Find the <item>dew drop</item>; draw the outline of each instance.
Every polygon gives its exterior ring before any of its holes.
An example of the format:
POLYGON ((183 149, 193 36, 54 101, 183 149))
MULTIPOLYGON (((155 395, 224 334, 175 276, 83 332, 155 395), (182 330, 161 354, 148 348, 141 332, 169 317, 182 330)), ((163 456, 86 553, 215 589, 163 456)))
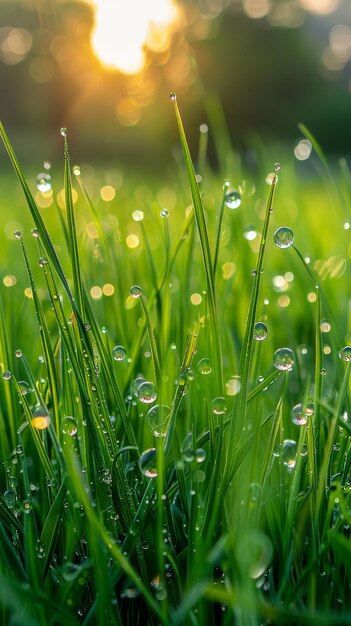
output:
POLYGON ((206 457, 206 451, 202 448, 200 448, 195 451, 195 460, 197 463, 201 463, 205 461, 206 457))
POLYGON ((76 165, 74 166, 73 167, 73 172, 75 176, 79 176, 81 175, 81 171, 80 166, 76 165))
POLYGON ((23 351, 19 349, 15 351, 15 354, 16 358, 21 358, 23 354, 22 352, 23 351))
POLYGON ((166 435, 168 422, 170 415, 170 407, 166 405, 156 405, 149 409, 146 418, 148 425, 153 433, 156 437, 163 437, 166 435))
POLYGON ((237 209, 241 204, 241 196, 239 192, 233 189, 229 189, 226 191, 225 198, 225 205, 230 209, 237 209))
POLYGON ((293 245, 294 241, 294 235, 292 230, 288 227, 283 226, 277 229, 274 234, 274 241, 277 247, 284 249, 284 248, 288 248, 293 245))
POLYGON ((27 394, 30 390, 28 383, 25 381, 19 381, 18 383, 20 392, 22 396, 27 395, 27 394))
POLYGON ((136 210, 132 212, 132 217, 135 222, 139 222, 143 220, 144 218, 144 212, 140 210, 136 210))
POLYGON ((344 360, 346 362, 350 362, 351 360, 351 346, 344 346, 340 352, 340 355, 343 361, 344 360))
POLYGON ((147 404, 151 403, 155 401, 157 397, 157 395, 154 384, 153 383, 148 381, 143 381, 138 388, 137 392, 137 396, 140 402, 147 404))
POLYGON ((292 350, 284 347, 285 348, 280 348, 275 352, 274 357, 274 366, 278 369, 282 371, 286 371, 292 368, 294 362, 294 358, 292 350))
POLYGON ((224 397, 218 397, 212 400, 212 411, 214 414, 221 415, 225 413, 226 411, 226 401, 224 397))
POLYGON ((138 390, 141 384, 145 382, 145 378, 143 376, 139 376, 132 382, 131 387, 131 393, 135 396, 137 397, 138 395, 138 390))
POLYGON ((234 396, 238 394, 240 392, 241 388, 241 381, 239 376, 232 376, 225 384, 225 389, 226 395, 230 396, 234 396))
POLYGON ((64 435, 69 435, 67 436, 74 437, 76 434, 78 429, 77 428, 77 424, 74 418, 70 416, 66 416, 63 420, 62 427, 62 431, 64 435))
POLYGON ((51 168, 51 162, 47 160, 44 160, 43 165, 44 169, 46 170, 50 170, 51 168))
POLYGON ((140 287, 136 285, 135 285, 130 288, 130 294, 133 298, 137 298, 141 297, 142 293, 142 291, 140 287))
POLYGON ((43 193, 47 192, 51 190, 51 177, 49 174, 45 173, 41 173, 37 175, 36 184, 37 190, 43 193))
POLYGON ((139 459, 139 466, 140 470, 145 476, 149 478, 153 478, 157 476, 156 452, 156 448, 151 448, 144 451, 141 455, 139 459))
POLYGON ((113 359, 117 361, 123 361, 126 357, 126 351, 124 347, 120 345, 118 345, 113 348, 112 353, 113 359))
POLYGON ((167 209, 162 209, 160 213, 160 216, 163 218, 167 218, 169 215, 169 213, 167 209))
POLYGON ((110 472, 107 468, 99 471, 99 480, 104 484, 111 484, 112 482, 112 477, 110 472))
POLYGON ((21 445, 17 445, 16 448, 16 454, 21 455, 23 454, 23 447, 21 445))
POLYGON ((32 505, 30 500, 27 499, 22 501, 22 510, 25 514, 29 514, 32 509, 32 505))
POLYGON ((39 238, 40 236, 39 232, 37 228, 33 228, 31 231, 32 236, 35 238, 39 238))
POLYGON ((170 92, 169 97, 172 102, 175 102, 177 100, 177 96, 175 92, 170 92))
POLYGON ((299 403, 295 405, 291 411, 291 417, 292 421, 294 424, 299 426, 306 425, 308 420, 308 416, 301 403, 299 403))
POLYGON ((251 241, 255 240, 257 236, 257 232, 254 226, 248 226, 244 231, 244 238, 249 241, 251 241))
POLYGON ((14 235, 15 239, 20 240, 22 239, 22 232, 18 230, 16 230, 15 232, 14 230, 14 235))
POLYGON ((43 267, 48 264, 48 261, 46 257, 40 257, 38 260, 39 266, 42 267, 43 267))
POLYGON ((327 373, 326 369, 324 368, 323 367, 320 371, 321 376, 325 376, 327 373))
POLYGON ((68 132, 66 127, 61 127, 60 132, 61 136, 66 137, 67 137, 68 132))
POLYGON ((256 322, 254 326, 254 330, 253 333, 254 339, 258 341, 262 341, 265 340, 268 334, 268 330, 266 325, 262 322, 256 322))
POLYGON ((18 485, 18 481, 16 477, 12 476, 10 476, 8 482, 9 488, 15 490, 17 490, 16 489, 18 485))
POLYGON ((274 168, 275 172, 277 172, 281 170, 281 166, 280 163, 275 163, 274 168))
POLYGON ((3 375, 3 379, 7 381, 11 379, 12 375, 10 371, 4 371, 3 375))
POLYGON ((275 172, 270 172, 266 177, 266 182, 268 185, 272 185, 274 182, 276 183, 278 179, 278 178, 275 172))
POLYGON ((296 462, 297 444, 295 440, 285 439, 283 444, 279 444, 274 448, 273 453, 274 457, 279 457, 288 471, 291 472, 295 466, 296 462))
POLYGON ((306 443, 303 443, 301 448, 300 451, 300 456, 304 457, 307 456, 308 452, 308 448, 306 443))
POLYGON ((46 555, 45 550, 43 543, 39 540, 38 539, 37 549, 36 547, 37 557, 41 559, 45 558, 46 555))
POLYGON ((200 360, 197 365, 197 368, 200 374, 207 375, 211 373, 212 371, 212 366, 210 361, 208 358, 204 358, 200 360))
POLYGON ((10 509, 14 508, 17 498, 16 493, 14 490, 10 489, 4 493, 4 500, 6 504, 10 509))

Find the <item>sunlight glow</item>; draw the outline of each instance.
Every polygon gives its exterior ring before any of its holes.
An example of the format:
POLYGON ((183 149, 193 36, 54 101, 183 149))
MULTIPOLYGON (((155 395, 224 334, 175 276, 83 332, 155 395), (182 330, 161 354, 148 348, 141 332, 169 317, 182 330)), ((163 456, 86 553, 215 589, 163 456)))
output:
POLYGON ((339 0, 300 0, 300 3, 303 8, 313 13, 324 15, 330 14, 336 10, 339 4, 339 0))
POLYGON ((171 27, 176 20, 178 12, 172 0, 117 0, 91 0, 91 4, 95 7, 95 27, 92 33, 92 47, 97 57, 106 67, 118 69, 127 74, 135 74, 143 68, 145 61, 144 47, 147 47, 155 52, 168 50, 171 27))

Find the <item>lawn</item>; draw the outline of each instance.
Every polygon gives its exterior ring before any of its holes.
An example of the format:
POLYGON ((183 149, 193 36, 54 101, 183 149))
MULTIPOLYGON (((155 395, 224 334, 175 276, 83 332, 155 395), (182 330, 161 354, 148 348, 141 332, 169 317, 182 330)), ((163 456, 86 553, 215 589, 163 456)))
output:
POLYGON ((350 328, 350 180, 346 160, 329 163, 318 143, 303 126, 295 153, 283 145, 269 149, 257 141, 246 155, 238 155, 218 128, 200 127, 198 153, 191 158, 175 94, 170 94, 182 152, 169 156, 168 176, 149 180, 112 168, 104 171, 75 163, 69 152, 70 132, 60 129, 63 148, 62 172, 46 163, 38 179, 23 172, 3 126, 0 132, 12 166, 1 178, 3 225, 0 255, 2 271, 0 322, 0 451, 2 463, 0 510, 0 623, 14 626, 83 625, 241 626, 301 624, 330 625, 351 623, 350 575, 351 571, 350 328), (213 143, 219 165, 211 168, 207 153, 208 135, 213 143))

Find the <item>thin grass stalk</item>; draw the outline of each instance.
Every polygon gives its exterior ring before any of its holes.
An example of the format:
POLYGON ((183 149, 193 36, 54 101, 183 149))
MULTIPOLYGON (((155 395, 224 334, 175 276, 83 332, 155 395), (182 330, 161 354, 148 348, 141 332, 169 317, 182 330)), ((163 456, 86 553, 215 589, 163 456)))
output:
POLYGON ((76 224, 74 207, 72 193, 72 185, 69 150, 68 148, 67 133, 65 133, 63 137, 64 141, 64 179, 65 201, 67 213, 68 227, 68 239, 73 278, 74 292, 78 309, 84 320, 84 306, 82 280, 81 275, 77 236, 76 224))
POLYGON ((270 219, 273 209, 273 203, 275 190, 278 177, 274 176, 270 189, 267 204, 264 224, 253 282, 251 295, 240 360, 239 372, 241 383, 241 387, 237 402, 235 402, 232 422, 230 430, 227 449, 230 453, 226 455, 224 474, 224 490, 226 490, 228 483, 227 477, 231 472, 231 467, 235 460, 235 442, 239 440, 245 422, 249 381, 250 367, 252 355, 253 341, 253 331, 256 317, 263 265, 270 219))
POLYGON ((217 268, 220 243, 222 223, 224 211, 227 188, 226 184, 223 185, 223 191, 220 208, 218 219, 217 231, 215 249, 214 253, 213 270, 214 277, 216 277, 216 272, 217 268))
POLYGON ((178 126, 191 193, 196 221, 199 234, 205 274, 209 305, 211 334, 212 355, 213 355, 216 386, 216 391, 218 396, 223 396, 223 390, 222 352, 217 314, 215 290, 215 284, 210 246, 205 214, 197 180, 188 145, 176 98, 172 97, 178 126))

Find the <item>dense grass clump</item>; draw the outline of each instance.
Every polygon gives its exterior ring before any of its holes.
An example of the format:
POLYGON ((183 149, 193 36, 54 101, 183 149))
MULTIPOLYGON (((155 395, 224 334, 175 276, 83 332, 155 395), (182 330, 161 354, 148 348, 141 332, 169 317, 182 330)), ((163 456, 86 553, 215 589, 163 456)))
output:
MULTIPOLYGON (((218 133, 215 137, 222 173, 212 173, 206 162, 206 129, 202 127, 198 161, 194 170, 174 93, 173 100, 184 158, 172 180, 157 187, 117 183, 104 187, 105 201, 98 197, 83 168, 73 167, 73 185, 66 129, 61 130, 64 146, 64 188, 46 209, 38 207, 2 126, 0 132, 29 208, 27 218, 18 206, 14 217, 24 225, 3 248, 9 256, 1 289, 0 330, 0 359, 3 379, 0 383, 0 452, 4 468, 1 478, 0 519, 0 623, 15 625, 175 625, 351 624, 350 568, 351 560, 350 386, 349 271, 350 260, 348 171, 344 161, 334 178, 319 146, 303 127, 320 178, 311 183, 295 172, 292 156, 265 172, 264 155, 254 177, 218 133)), ((52 184, 42 176, 39 191, 45 198, 52 184)))

